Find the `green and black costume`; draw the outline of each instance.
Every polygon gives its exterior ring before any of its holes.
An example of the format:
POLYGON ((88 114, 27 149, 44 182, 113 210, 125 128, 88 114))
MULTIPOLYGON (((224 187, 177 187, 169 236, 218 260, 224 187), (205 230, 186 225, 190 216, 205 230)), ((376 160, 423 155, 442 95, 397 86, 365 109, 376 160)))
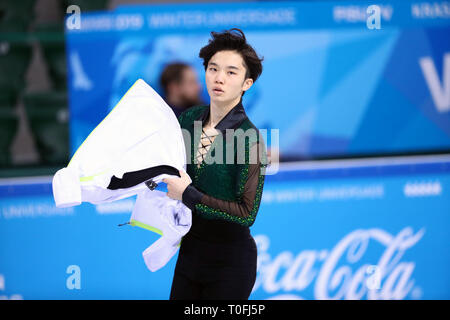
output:
POLYGON ((182 113, 178 118, 182 129, 184 129, 187 155, 187 172, 193 181, 183 193, 182 200, 192 211, 192 225, 190 230, 182 240, 171 291, 171 299, 248 299, 256 278, 256 262, 257 256, 256 245, 249 228, 255 221, 261 201, 267 162, 264 142, 258 130, 248 118, 243 107, 242 100, 214 127, 219 132, 210 147, 203 161, 198 167, 195 157, 200 140, 201 129, 209 118, 210 105, 191 108, 182 113))

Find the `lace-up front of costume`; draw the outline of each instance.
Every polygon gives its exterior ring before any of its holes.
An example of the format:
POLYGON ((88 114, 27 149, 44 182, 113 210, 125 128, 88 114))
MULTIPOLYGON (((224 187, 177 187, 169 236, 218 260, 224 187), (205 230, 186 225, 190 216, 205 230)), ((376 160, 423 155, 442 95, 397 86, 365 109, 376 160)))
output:
POLYGON ((197 139, 191 139, 188 146, 194 156, 187 165, 187 172, 192 178, 192 182, 183 193, 182 200, 193 212, 193 221, 190 233, 210 241, 233 241, 237 239, 248 238, 249 228, 255 221, 261 200, 265 176, 266 158, 265 146, 256 127, 251 122, 246 115, 241 103, 239 103, 214 127, 208 124, 209 106, 203 106, 193 107, 182 113, 179 118, 181 128, 186 130, 197 139), (222 140, 223 146, 216 145, 215 139, 223 139, 223 132, 226 128, 234 130, 235 135, 233 141, 222 140), (194 121, 202 121, 202 130, 200 135, 196 136, 194 121), (231 158, 236 162, 223 164, 216 161, 231 158), (217 146, 219 154, 212 154, 217 146), (224 225, 223 221, 232 222, 224 225), (210 155, 212 160, 209 164, 210 155))
POLYGON ((206 129, 202 128, 202 132, 199 144, 196 158, 197 160, 197 167, 199 168, 201 164, 204 160, 209 149, 215 138, 218 134, 219 133, 216 129, 212 128, 210 128, 206 129))

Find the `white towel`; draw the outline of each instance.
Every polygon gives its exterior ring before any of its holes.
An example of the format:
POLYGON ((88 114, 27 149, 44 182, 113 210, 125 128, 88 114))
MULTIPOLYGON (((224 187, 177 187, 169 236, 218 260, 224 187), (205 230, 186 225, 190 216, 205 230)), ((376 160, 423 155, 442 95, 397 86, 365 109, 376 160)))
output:
MULTIPOLYGON (((173 111, 155 91, 140 78, 135 83, 105 118, 89 135, 74 154, 67 167, 58 170, 53 177, 52 186, 56 207, 76 206, 84 202, 99 204, 118 200, 138 194, 131 220, 132 224, 157 232, 163 236, 143 253, 145 263, 151 271, 155 271, 165 265, 176 252, 182 236, 187 233, 191 225, 191 211, 180 201, 171 199, 158 190, 150 190, 145 183, 145 177, 134 186, 112 190, 108 188, 114 176, 119 179, 124 179, 124 174, 162 166, 169 166, 176 170, 186 170, 186 157, 183 137, 179 123, 173 111)), ((170 175, 159 170, 151 179, 157 184, 170 175)))
POLYGON ((55 202, 57 207, 68 207, 73 206, 80 205, 82 201, 80 181, 79 175, 75 167, 70 168, 66 167, 57 171, 53 178, 52 186, 55 202))
MULTIPOLYGON (((179 170, 186 168, 185 162, 186 158, 183 136, 177 119, 171 108, 164 101, 146 82, 139 78, 113 109, 89 135, 74 154, 67 167, 80 176, 80 184, 74 183, 72 174, 60 173, 55 175, 53 190, 57 207, 69 206, 73 203, 79 203, 80 191, 82 195, 82 202, 99 203, 104 200, 110 199, 116 199, 117 191, 107 189, 112 177, 123 178, 124 173, 137 171, 162 165, 170 166, 179 170), (82 188, 93 192, 82 192, 77 188, 82 188), (102 188, 103 192, 98 192, 97 188, 102 188)), ((122 194, 122 198, 136 194, 144 189, 145 185, 137 187, 133 192, 127 191, 127 195, 122 194)))
POLYGON ((142 252, 145 263, 149 270, 156 271, 166 264, 175 254, 180 245, 182 237, 189 231, 191 224, 191 210, 179 201, 168 198, 164 192, 155 190, 153 191, 147 190, 138 194, 130 221, 131 225, 136 225, 153 231, 163 236, 142 252))

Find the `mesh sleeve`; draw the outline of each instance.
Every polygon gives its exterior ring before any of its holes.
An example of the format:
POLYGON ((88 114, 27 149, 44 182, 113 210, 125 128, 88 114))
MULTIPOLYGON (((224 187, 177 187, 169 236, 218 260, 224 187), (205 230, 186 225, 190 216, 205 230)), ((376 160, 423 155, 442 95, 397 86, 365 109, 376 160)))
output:
POLYGON ((195 208, 199 214, 206 218, 217 219, 222 219, 240 224, 244 226, 251 226, 254 222, 260 205, 265 175, 265 165, 261 163, 260 157, 257 152, 260 152, 261 144, 255 143, 250 149, 250 159, 256 160, 246 164, 240 165, 239 175, 237 179, 240 186, 238 186, 238 201, 229 201, 215 198, 199 191, 191 185, 185 190, 186 196, 183 192, 183 202, 188 205, 191 209, 195 208))

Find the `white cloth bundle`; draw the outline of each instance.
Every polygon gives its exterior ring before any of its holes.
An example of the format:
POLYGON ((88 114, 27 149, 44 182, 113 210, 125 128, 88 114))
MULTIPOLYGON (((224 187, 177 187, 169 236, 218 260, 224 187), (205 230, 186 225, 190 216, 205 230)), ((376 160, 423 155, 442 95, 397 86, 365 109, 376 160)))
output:
POLYGON ((182 237, 189 231, 191 224, 191 211, 180 201, 169 198, 163 192, 152 190, 146 184, 151 173, 151 181, 157 184, 167 177, 177 175, 179 170, 186 170, 186 157, 183 137, 179 123, 173 111, 155 91, 143 80, 139 78, 105 118, 89 135, 75 153, 67 167, 58 170, 53 177, 52 185, 55 202, 57 207, 77 206, 84 202, 99 204, 137 195, 136 203, 131 216, 130 224, 159 232, 163 236, 143 252, 144 260, 150 270, 155 271, 165 265, 176 252, 182 237), (113 179, 134 184, 121 188, 110 189, 113 179), (130 180, 128 175, 133 174, 134 178, 130 180))
POLYGON ((157 190, 152 191, 148 190, 138 194, 137 198, 129 224, 144 228, 163 235, 142 253, 145 263, 149 270, 156 271, 167 263, 175 254, 180 245, 181 239, 189 230, 191 225, 191 212, 189 209, 185 210, 185 205, 178 201, 167 201, 167 197, 165 193, 157 190))

